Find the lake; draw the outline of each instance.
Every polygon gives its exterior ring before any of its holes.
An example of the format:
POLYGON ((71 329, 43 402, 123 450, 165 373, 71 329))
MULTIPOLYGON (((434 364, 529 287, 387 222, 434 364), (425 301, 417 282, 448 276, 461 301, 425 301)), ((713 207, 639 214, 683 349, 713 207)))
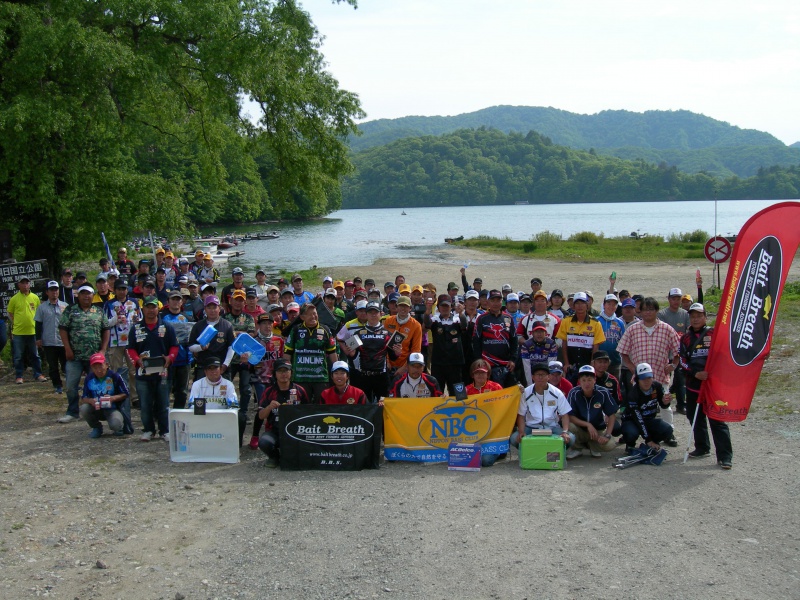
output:
MULTIPOLYGON (((444 246, 446 237, 474 237, 480 235, 528 240, 537 232, 548 230, 565 238, 580 231, 599 229, 607 237, 628 236, 632 231, 664 236, 701 229, 710 233, 715 229, 714 201, 548 205, 509 205, 489 207, 408 208, 404 217, 400 208, 380 209, 340 210, 323 219, 225 228, 226 232, 278 231, 279 239, 249 241, 239 247, 246 249, 246 255, 230 264, 249 269, 259 267, 269 271, 308 269, 314 265, 329 267, 348 265, 368 265, 381 258, 419 258, 421 254, 444 246)), ((782 200, 758 201, 718 201, 716 232, 723 236, 736 234, 745 222, 757 212, 782 200)))

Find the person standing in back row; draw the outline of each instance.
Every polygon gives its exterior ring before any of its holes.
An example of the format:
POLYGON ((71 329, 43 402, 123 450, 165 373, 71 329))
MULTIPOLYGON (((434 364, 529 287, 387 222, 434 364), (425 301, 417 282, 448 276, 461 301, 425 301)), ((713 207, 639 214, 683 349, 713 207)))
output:
MULTIPOLYGON (((658 319, 670 325, 676 332, 679 340, 689 328, 689 316, 687 311, 680 307, 682 295, 682 290, 678 288, 673 288, 669 290, 668 299, 669 305, 658 312, 658 319)), ((686 414, 685 401, 685 383, 682 369, 676 369, 673 376, 672 385, 669 389, 670 393, 674 394, 676 399, 676 412, 682 414, 686 414)))

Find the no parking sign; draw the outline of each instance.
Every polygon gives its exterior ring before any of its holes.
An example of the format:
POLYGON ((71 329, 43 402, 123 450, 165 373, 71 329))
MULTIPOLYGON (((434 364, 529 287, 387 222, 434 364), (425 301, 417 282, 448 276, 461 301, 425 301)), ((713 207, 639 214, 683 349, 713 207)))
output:
POLYGON ((732 250, 731 243, 724 237, 720 236, 716 236, 711 238, 706 242, 704 252, 707 259, 714 264, 725 262, 730 258, 732 250))

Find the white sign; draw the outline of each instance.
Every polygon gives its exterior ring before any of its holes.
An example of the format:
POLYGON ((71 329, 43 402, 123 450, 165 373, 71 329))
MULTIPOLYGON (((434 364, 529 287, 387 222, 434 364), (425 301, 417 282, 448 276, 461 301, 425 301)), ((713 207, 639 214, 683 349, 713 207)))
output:
POLYGON ((239 430, 237 410, 218 410, 208 409, 205 415, 195 415, 193 409, 171 409, 169 413, 170 427, 170 458, 172 462, 202 462, 239 463, 239 430))

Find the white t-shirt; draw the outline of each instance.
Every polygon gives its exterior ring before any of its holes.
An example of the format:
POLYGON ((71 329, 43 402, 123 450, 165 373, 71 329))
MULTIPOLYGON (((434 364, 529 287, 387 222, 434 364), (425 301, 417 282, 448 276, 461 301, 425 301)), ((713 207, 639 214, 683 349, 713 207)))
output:
POLYGON ((571 406, 562 392, 555 386, 549 384, 543 394, 539 394, 534 391, 534 384, 526 387, 520 399, 518 415, 524 415, 527 427, 539 427, 543 425, 545 428, 560 425, 559 417, 571 412, 571 406))
POLYGON ((193 383, 187 408, 194 408, 194 398, 204 398, 206 401, 206 409, 239 409, 239 403, 233 383, 223 377, 217 382, 213 383, 209 382, 207 378, 203 377, 193 383))

